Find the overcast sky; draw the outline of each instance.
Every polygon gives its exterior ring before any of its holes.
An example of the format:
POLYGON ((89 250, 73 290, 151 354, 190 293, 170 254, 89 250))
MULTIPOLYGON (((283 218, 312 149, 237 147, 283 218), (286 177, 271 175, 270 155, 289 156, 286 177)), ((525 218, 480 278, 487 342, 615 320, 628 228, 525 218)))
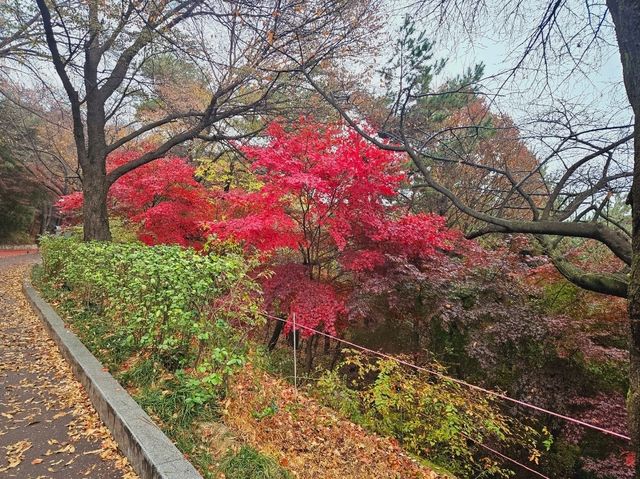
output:
MULTIPOLYGON (((572 6, 571 18, 560 15, 559 21, 565 26, 562 34, 568 33, 574 58, 580 57, 580 62, 572 61, 566 52, 548 56, 549 75, 535 71, 541 66, 539 52, 531 55, 521 68, 505 85, 506 73, 521 59, 527 35, 539 19, 547 0, 529 0, 530 10, 523 13, 519 20, 512 22, 505 21, 503 16, 508 0, 487 0, 487 10, 483 16, 479 16, 474 31, 451 28, 442 29, 435 24, 439 19, 436 14, 430 21, 423 21, 415 26, 424 28, 437 45, 436 51, 441 57, 449 58, 442 77, 457 75, 478 63, 484 63, 486 80, 483 82, 487 93, 494 94, 499 91, 501 96, 494 98, 496 107, 508 113, 517 120, 524 119, 538 109, 553 105, 560 101, 582 106, 594 112, 596 116, 609 116, 617 118, 625 124, 631 116, 623 84, 620 59, 616 44, 614 30, 604 6, 596 4, 591 5, 592 16, 589 20, 592 24, 602 20, 598 41, 592 44, 587 43, 594 37, 584 18, 578 18, 587 0, 569 0, 566 4, 572 6), (588 44, 587 53, 581 56, 588 44)), ((392 2, 393 19, 388 26, 389 30, 397 30, 405 15, 413 10, 402 8, 405 1, 392 2)))

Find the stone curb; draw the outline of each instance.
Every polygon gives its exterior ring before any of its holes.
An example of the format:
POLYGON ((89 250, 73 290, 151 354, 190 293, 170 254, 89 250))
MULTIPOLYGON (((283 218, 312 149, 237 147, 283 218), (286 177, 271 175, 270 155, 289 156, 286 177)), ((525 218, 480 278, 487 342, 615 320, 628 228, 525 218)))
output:
POLYGON ((36 244, 32 244, 28 245, 0 245, 0 250, 38 250, 38 245, 36 244))
POLYGON ((29 280, 24 279, 23 290, 32 307, 41 318, 49 334, 53 338, 65 359, 69 362, 75 375, 85 388, 93 405, 101 419, 111 432, 120 449, 126 456, 141 479, 202 479, 202 477, 168 438, 116 380, 104 369, 102 365, 71 331, 66 328, 62 320, 53 309, 32 286, 29 280))

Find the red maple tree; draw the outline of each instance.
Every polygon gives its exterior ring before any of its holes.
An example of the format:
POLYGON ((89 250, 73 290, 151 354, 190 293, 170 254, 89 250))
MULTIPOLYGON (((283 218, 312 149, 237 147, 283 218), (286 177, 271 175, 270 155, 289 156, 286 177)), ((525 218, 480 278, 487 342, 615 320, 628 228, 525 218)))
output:
MULTIPOLYGON (((194 178, 195 171, 185 158, 171 156, 163 158, 131 171, 117 180, 109 190, 109 210, 112 215, 126 219, 137 226, 138 238, 149 245, 161 243, 200 247, 206 239, 206 230, 203 225, 212 218, 213 210, 209 191, 194 178)), ((81 214, 83 203, 82 193, 74 193, 61 198, 57 204, 60 210, 71 221, 77 220, 81 214)), ((120 151, 108 158, 109 171, 133 160, 145 151, 139 150, 120 151)))
MULTIPOLYGON (((252 160, 252 170, 262 185, 256 192, 234 191, 219 194, 218 205, 224 216, 210 225, 211 232, 221 239, 232 239, 242 242, 247 249, 256 249, 268 257, 273 275, 263 284, 267 308, 274 314, 283 315, 291 320, 295 313, 297 324, 335 334, 340 321, 348 318, 350 294, 356 277, 381 268, 400 257, 415 261, 426 261, 452 249, 461 235, 446 228, 444 218, 426 214, 412 214, 399 200, 401 189, 406 186, 405 157, 370 145, 354 132, 338 124, 322 125, 302 118, 294 128, 275 123, 267 129, 267 144, 242 147, 243 153, 252 160)), ((271 345, 275 343, 282 327, 277 327, 271 345)), ((301 336, 309 336, 310 330, 301 328, 301 336)), ((291 329, 288 323, 285 332, 291 329)))

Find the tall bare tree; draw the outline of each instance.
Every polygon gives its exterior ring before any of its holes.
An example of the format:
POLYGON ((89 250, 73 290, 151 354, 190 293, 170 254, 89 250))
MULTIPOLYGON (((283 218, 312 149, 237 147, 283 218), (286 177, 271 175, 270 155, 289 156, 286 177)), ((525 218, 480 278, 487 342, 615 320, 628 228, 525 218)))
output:
MULTIPOLYGON (((309 2, 290 0, 257 1, 185 0, 176 2, 129 0, 100 2, 96 0, 82 1, 37 0, 39 37, 29 43, 30 55, 14 55, 12 59, 26 75, 36 79, 55 96, 59 85, 65 95, 56 99, 69 108, 73 121, 73 133, 84 195, 84 235, 86 240, 109 240, 110 234, 106 203, 107 192, 111 184, 129 171, 163 156, 175 146, 196 140, 217 141, 228 140, 252 134, 234 127, 238 119, 252 116, 257 120, 276 107, 271 97, 295 81, 295 73, 302 66, 356 53, 375 23, 376 7, 373 1, 346 1, 320 0, 309 2), (171 101, 162 87, 163 78, 149 73, 150 67, 158 58, 171 59, 196 73, 198 88, 193 101, 171 101), (137 159, 107 172, 107 156, 114 151, 152 137, 157 145, 137 159), (142 107, 154 103, 153 116, 139 114, 142 107)), ((21 28, 26 31, 34 24, 31 18, 21 28)))

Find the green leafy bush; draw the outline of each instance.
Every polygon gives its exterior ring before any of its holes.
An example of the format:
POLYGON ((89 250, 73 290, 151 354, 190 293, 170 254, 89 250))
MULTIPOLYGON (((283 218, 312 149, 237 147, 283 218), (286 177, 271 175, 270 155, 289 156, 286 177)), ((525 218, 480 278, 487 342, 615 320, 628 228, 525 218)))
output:
POLYGON ((85 341, 112 368, 123 371, 124 378, 138 378, 144 371, 158 377, 164 371, 178 374, 182 390, 189 391, 187 403, 202 404, 208 401, 225 381, 225 376, 244 364, 245 358, 241 340, 231 326, 230 322, 253 322, 253 317, 246 312, 254 309, 253 296, 256 286, 245 274, 250 266, 241 255, 228 254, 217 256, 175 246, 147 246, 136 243, 84 243, 72 238, 46 237, 41 240, 44 275, 49 284, 63 291, 66 298, 76 305, 76 325, 85 341))
MULTIPOLYGON (((124 219, 117 217, 109 217, 109 225, 112 237, 111 241, 115 243, 141 243, 137 236, 138 226, 124 219)), ((83 230, 83 225, 66 226, 63 229, 63 233, 64 237, 73 239, 79 241, 81 241, 84 235, 83 230)))
MULTIPOLYGON (((529 460, 537 462, 541 454, 538 447, 549 449, 551 437, 547 435, 543 437, 535 430, 502 413, 494 402, 488 398, 453 382, 424 374, 416 374, 407 371, 393 360, 372 360, 354 351, 350 351, 338 370, 325 372, 317 384, 317 391, 324 402, 343 413, 354 421, 380 434, 395 437, 401 442, 406 449, 443 467, 461 477, 496 477, 510 477, 514 472, 481 449, 477 444, 487 444, 508 452, 514 445, 529 451, 529 460)), ((444 372, 438 365, 431 365, 433 369, 444 372)))
POLYGON ((219 477, 220 471, 233 478, 286 479, 292 477, 271 459, 250 448, 244 448, 217 461, 201 438, 193 433, 197 423, 215 420, 228 376, 245 364, 248 345, 244 331, 257 320, 257 286, 246 274, 255 266, 241 255, 241 250, 230 245, 208 244, 208 254, 176 246, 146 246, 137 242, 113 243, 82 243, 78 234, 65 237, 43 237, 41 243, 43 266, 34 276, 46 298, 54 303, 85 344, 128 388, 137 401, 176 443, 206 478, 219 477))

